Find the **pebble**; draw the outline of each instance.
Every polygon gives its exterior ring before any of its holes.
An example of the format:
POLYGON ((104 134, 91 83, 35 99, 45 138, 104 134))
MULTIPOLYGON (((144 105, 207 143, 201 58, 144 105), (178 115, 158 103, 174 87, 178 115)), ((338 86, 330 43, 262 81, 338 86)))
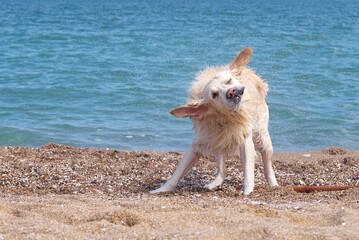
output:
MULTIPOLYGON (((148 191, 159 187, 172 175, 184 153, 145 151, 115 151, 116 158, 114 158, 114 149, 80 149, 68 146, 53 144, 48 144, 39 149, 35 148, 28 148, 0 147, 0 187, 0 192, 8 194, 93 194, 116 198, 132 196, 147 197, 148 191)), ((252 201, 254 205, 268 202, 275 203, 286 201, 303 201, 307 202, 321 200, 325 201, 336 200, 342 201, 357 202, 358 190, 354 189, 346 191, 343 198, 338 193, 331 193, 325 192, 309 194, 298 194, 283 188, 271 188, 267 186, 263 172, 263 165, 260 160, 256 161, 255 170, 255 178, 256 184, 253 194, 244 197, 240 192, 243 179, 243 174, 240 162, 235 157, 227 157, 226 162, 228 169, 228 175, 223 185, 215 191, 209 191, 204 188, 204 184, 213 180, 217 169, 216 164, 211 158, 201 159, 192 170, 181 181, 175 192, 160 197, 171 198, 192 197, 193 201, 198 201, 202 199, 217 199, 232 198, 236 200, 252 201)), ((284 157, 274 154, 274 169, 278 182, 281 186, 304 185, 343 185, 359 185, 359 179, 355 178, 359 172, 359 165, 355 164, 359 159, 359 155, 355 152, 345 155, 333 155, 323 151, 312 158, 301 161, 296 158, 296 154, 289 153, 284 157), (343 162, 344 156, 347 160, 343 162)), ((308 156, 307 152, 298 156, 308 156)), ((153 195, 148 195, 153 199, 153 195)))

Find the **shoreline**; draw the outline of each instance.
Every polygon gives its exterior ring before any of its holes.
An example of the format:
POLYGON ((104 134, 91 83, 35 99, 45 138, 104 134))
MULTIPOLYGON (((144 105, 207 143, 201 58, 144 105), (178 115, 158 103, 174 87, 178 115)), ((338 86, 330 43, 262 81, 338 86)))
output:
MULTIPOLYGON (((214 179, 216 171, 216 163, 211 159, 201 159, 190 173, 186 175, 174 192, 156 195, 148 194, 149 191, 158 187, 172 174, 183 154, 178 152, 142 151, 121 151, 110 149, 78 148, 50 143, 39 148, 13 147, 0 147, 0 238, 13 239, 34 238, 38 239, 61 238, 82 239, 121 238, 125 239, 142 238, 176 238, 195 239, 236 238, 256 239, 261 238, 302 239, 329 238, 333 237, 353 239, 358 236, 357 223, 359 219, 359 188, 341 191, 327 192, 298 193, 286 187, 268 187, 265 182, 260 155, 257 156, 255 175, 256 188, 249 196, 242 196, 238 190, 243 178, 240 161, 232 157, 227 159, 228 175, 223 185, 214 191, 205 190, 204 185, 214 179)), ((320 151, 308 152, 274 153, 273 160, 276 175, 280 186, 321 185, 359 185, 359 152, 337 148, 331 148, 320 151)))
MULTIPOLYGON (((144 194, 165 182, 176 168, 184 153, 180 152, 168 152, 151 150, 137 151, 120 151, 112 149, 80 148, 50 143, 39 148, 17 147, 0 147, 0 169, 2 173, 1 184, 2 188, 0 192, 19 194, 29 193, 40 194, 52 193, 57 194, 83 194, 101 192, 110 196, 119 196, 123 194, 144 194)), ((300 186, 359 185, 359 151, 355 151, 335 147, 324 150, 304 152, 274 152, 273 157, 273 164, 280 186, 300 186)), ((204 184, 214 179, 216 171, 216 164, 212 158, 201 158, 191 171, 180 182, 176 192, 212 192, 204 189, 204 184)), ((243 178, 240 160, 235 156, 227 158, 226 163, 228 170, 228 175, 224 184, 213 193, 222 192, 236 194, 243 178)), ((257 186, 266 186, 260 154, 257 154, 255 165, 255 182, 257 186)))
MULTIPOLYGON (((50 143, 39 146, 14 145, 0 146, 0 150, 2 148, 14 148, 35 149, 40 149, 49 145, 52 145, 61 146, 79 149, 87 149, 108 150, 112 150, 120 152, 142 152, 147 151, 151 152, 170 153, 174 152, 179 153, 185 153, 185 152, 187 148, 186 147, 184 151, 178 150, 171 150, 159 149, 161 150, 153 149, 120 149, 108 147, 96 147, 80 146, 76 146, 67 144, 63 144, 59 143, 49 142, 50 143)), ((296 151, 276 151, 275 145, 274 148, 274 153, 303 153, 314 152, 318 152, 330 149, 342 149, 346 151, 359 152, 359 149, 352 149, 344 148, 336 146, 331 146, 325 147, 318 149, 308 149, 296 151)))

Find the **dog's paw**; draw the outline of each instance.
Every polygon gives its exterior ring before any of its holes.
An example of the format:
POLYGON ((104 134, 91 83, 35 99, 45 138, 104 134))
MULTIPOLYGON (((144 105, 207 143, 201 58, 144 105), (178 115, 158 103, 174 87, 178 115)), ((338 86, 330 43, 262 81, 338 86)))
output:
POLYGON ((222 186, 223 181, 222 181, 215 179, 214 181, 210 183, 205 185, 205 189, 206 188, 210 190, 213 190, 220 186, 221 184, 222 186))
POLYGON ((271 179, 267 181, 269 186, 279 186, 276 179, 274 178, 272 179, 271 179))
POLYGON ((220 176, 218 176, 210 183, 205 185, 205 189, 206 188, 210 190, 213 190, 217 188, 218 187, 223 184, 224 180, 224 177, 220 176))
POLYGON ((157 194, 162 192, 164 192, 159 189, 156 189, 149 192, 149 193, 153 194, 157 194))
POLYGON ((206 184, 205 187, 205 188, 209 190, 213 190, 219 186, 220 185, 215 185, 212 183, 208 183, 210 184, 206 184))
POLYGON ((247 186, 246 188, 244 185, 241 192, 245 195, 249 195, 252 191, 253 193, 254 186, 247 186))
POLYGON ((169 187, 163 186, 159 188, 154 190, 150 191, 151 194, 155 194, 169 192, 174 190, 174 189, 173 187, 169 187))

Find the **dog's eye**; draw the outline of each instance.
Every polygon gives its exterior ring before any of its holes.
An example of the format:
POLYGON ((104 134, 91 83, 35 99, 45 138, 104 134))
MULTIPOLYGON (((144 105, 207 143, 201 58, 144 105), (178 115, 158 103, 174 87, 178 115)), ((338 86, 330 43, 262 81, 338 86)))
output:
POLYGON ((230 80, 227 80, 226 84, 228 85, 232 83, 232 79, 228 79, 230 80))
POLYGON ((214 99, 220 94, 217 92, 213 92, 212 94, 212 98, 214 99))

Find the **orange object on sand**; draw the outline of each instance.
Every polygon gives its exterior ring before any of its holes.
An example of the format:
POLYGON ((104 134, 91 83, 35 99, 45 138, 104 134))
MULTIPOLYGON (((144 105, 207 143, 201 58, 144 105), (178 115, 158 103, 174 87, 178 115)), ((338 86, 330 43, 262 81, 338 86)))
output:
POLYGON ((315 191, 335 191, 346 190, 352 188, 359 187, 359 186, 350 185, 346 185, 342 186, 287 186, 295 191, 300 192, 307 193, 315 191))

